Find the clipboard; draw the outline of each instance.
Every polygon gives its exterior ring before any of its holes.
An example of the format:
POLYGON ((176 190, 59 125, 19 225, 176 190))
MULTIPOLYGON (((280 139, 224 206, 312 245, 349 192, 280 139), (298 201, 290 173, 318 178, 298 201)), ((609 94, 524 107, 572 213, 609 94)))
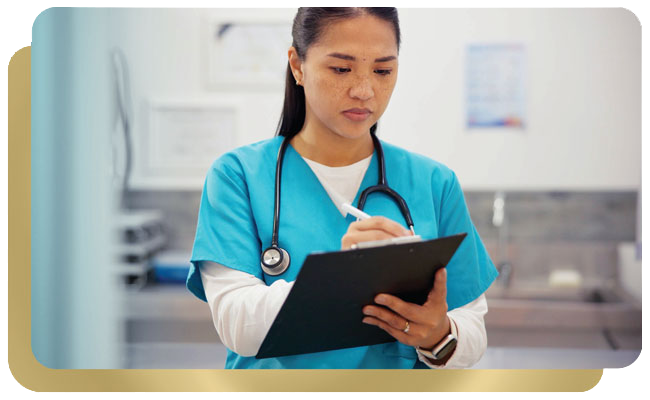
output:
POLYGON ((394 338, 378 327, 362 323, 363 316, 362 309, 365 305, 374 304, 374 297, 380 293, 392 294, 408 302, 423 304, 432 288, 436 271, 447 264, 467 234, 460 234, 425 241, 334 252, 314 253, 307 256, 292 288, 281 308, 255 357, 259 359, 311 353, 392 342, 394 338))

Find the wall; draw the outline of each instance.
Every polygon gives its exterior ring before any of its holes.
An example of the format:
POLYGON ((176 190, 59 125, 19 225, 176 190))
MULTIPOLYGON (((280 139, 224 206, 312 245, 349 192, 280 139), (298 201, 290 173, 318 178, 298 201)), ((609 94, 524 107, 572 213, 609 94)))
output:
MULTIPOLYGON (((635 190, 640 186, 641 169, 640 98, 641 69, 640 26, 634 15, 625 9, 517 9, 513 10, 449 9, 399 9, 403 40, 398 83, 389 106, 381 121, 380 135, 385 139, 443 162, 456 171, 464 188, 476 190, 502 189, 521 190, 635 190), (463 123, 464 54, 466 43, 519 42, 525 44, 527 51, 527 125, 524 131, 498 129, 466 131, 463 123)), ((237 99, 247 106, 238 145, 271 137, 278 122, 283 90, 241 91, 207 89, 204 53, 207 22, 215 18, 292 20, 295 9, 131 10, 111 11, 114 44, 121 46, 130 59, 135 119, 136 155, 145 152, 142 133, 146 130, 147 102, 149 98, 198 99, 237 99)), ((134 188, 169 188, 164 179, 143 179, 141 157, 135 160, 134 188)), ((184 185, 186 189, 200 188, 201 176, 184 185)))
POLYGON ((464 187, 471 189, 573 189, 582 190, 605 189, 633 189, 640 186, 641 168, 640 89, 641 70, 640 25, 634 15, 624 9, 566 9, 530 10, 401 10, 404 44, 400 59, 400 79, 385 118, 385 136, 412 150, 419 150, 455 168, 464 187), (471 42, 499 42, 503 41, 523 42, 527 47, 528 65, 528 122, 524 132, 500 130, 466 132, 463 126, 463 64, 464 44, 471 42))
POLYGON ((145 136, 148 128, 148 109, 151 101, 209 102, 222 100, 238 102, 246 107, 242 114, 240 134, 236 139, 236 145, 242 145, 272 137, 278 122, 283 98, 283 88, 260 90, 209 90, 207 79, 207 49, 209 38, 209 24, 215 20, 223 21, 231 18, 237 21, 253 19, 283 21, 290 26, 295 10, 291 9, 257 10, 221 9, 117 9, 110 11, 110 20, 116 29, 112 30, 113 45, 121 48, 129 61, 132 92, 134 151, 135 156, 133 168, 132 187, 139 189, 201 189, 204 179, 203 175, 189 179, 184 183, 171 185, 165 177, 153 177, 146 170, 144 153, 150 149, 145 136))

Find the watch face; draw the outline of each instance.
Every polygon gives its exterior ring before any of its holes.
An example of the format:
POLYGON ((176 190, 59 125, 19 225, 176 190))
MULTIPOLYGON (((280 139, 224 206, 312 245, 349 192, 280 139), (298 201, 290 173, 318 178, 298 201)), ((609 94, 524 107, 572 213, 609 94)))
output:
POLYGON ((458 341, 454 338, 453 338, 446 343, 445 343, 443 347, 437 352, 434 355, 436 359, 442 359, 446 357, 451 351, 453 351, 456 346, 457 342, 458 341))
POLYGON ((281 253, 276 249, 268 249, 264 254, 263 260, 266 265, 271 266, 277 265, 280 262, 281 258, 281 253))

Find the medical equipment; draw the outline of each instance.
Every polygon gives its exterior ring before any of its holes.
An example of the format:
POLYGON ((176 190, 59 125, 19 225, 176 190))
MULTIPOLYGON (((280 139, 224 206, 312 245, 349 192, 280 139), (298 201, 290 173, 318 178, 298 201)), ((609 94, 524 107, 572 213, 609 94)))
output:
POLYGON ((152 210, 122 210, 117 213, 114 223, 114 228, 118 236, 114 249, 116 257, 115 261, 119 276, 127 287, 135 289, 142 288, 150 278, 151 260, 167 243, 167 239, 163 225, 164 217, 160 210, 150 209, 152 210))
MULTIPOLYGON (((290 264, 290 256, 288 252, 279 246, 278 235, 279 237, 279 224, 280 202, 281 180, 282 166, 285 152, 291 138, 285 138, 282 143, 278 152, 276 168, 273 232, 271 246, 264 250, 261 257, 261 268, 266 274, 275 276, 284 273, 288 268, 290 264)), ((385 167, 383 150, 380 141, 373 132, 371 135, 378 160, 379 172, 378 184, 367 188, 360 195, 357 208, 362 211, 369 194, 376 192, 382 192, 389 196, 397 203, 409 229, 415 236, 414 226, 408 206, 402 197, 388 186, 385 174, 385 167)))

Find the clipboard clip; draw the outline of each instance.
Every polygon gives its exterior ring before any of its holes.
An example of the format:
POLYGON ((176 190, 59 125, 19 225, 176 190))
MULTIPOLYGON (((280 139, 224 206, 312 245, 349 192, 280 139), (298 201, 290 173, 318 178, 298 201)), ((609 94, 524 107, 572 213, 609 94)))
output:
POLYGON ((385 239, 373 241, 359 242, 361 243, 353 244, 350 248, 351 250, 369 248, 374 247, 378 247, 392 245, 418 242, 422 241, 421 235, 415 235, 413 236, 406 236, 388 239, 385 239))

